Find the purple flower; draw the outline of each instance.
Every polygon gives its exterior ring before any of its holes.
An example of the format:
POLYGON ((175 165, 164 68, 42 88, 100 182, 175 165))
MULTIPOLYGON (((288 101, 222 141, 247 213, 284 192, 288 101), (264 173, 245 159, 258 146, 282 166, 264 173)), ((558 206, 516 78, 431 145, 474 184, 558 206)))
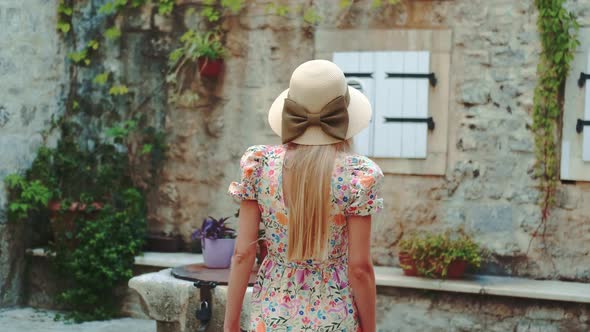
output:
POLYGON ((221 218, 218 220, 210 216, 204 219, 200 229, 196 229, 191 235, 192 241, 198 238, 202 240, 206 238, 211 239, 235 238, 236 234, 235 230, 226 226, 225 223, 230 217, 221 218))

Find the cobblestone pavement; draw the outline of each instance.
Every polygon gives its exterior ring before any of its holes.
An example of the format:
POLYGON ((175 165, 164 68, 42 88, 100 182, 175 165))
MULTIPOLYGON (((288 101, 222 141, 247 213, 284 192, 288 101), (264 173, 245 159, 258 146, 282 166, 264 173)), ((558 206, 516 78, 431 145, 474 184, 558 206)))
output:
POLYGON ((55 312, 30 308, 11 308, 0 310, 0 331, 5 332, 122 332, 156 332, 156 321, 130 318, 124 318, 105 321, 88 322, 81 324, 71 324, 54 321, 55 312))

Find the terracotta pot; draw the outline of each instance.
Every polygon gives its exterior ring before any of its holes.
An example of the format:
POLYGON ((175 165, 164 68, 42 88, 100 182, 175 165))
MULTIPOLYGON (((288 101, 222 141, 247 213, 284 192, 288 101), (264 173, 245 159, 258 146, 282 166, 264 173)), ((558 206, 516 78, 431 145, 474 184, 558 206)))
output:
MULTIPOLYGON (((406 252, 400 252, 398 256, 401 265, 405 275, 410 276, 422 276, 422 274, 417 270, 416 265, 411 256, 406 252)), ((468 265, 466 261, 462 260, 455 260, 450 263, 447 269, 447 273, 446 278, 453 279, 462 278, 466 270, 468 265)), ((442 268, 438 268, 432 273, 437 277, 442 277, 442 268)), ((433 260, 430 264, 434 265, 437 263, 433 260)))
POLYGON ((466 261, 462 260, 456 260, 451 262, 447 270, 447 278, 455 279, 458 278, 462 278, 466 270, 468 265, 466 261))
POLYGON ((410 276, 418 276, 418 272, 415 263, 410 255, 406 252, 401 251, 398 255, 399 261, 405 275, 410 276))
POLYGON ((197 60, 200 76, 213 77, 218 77, 222 71, 223 65, 223 59, 211 59, 204 57, 202 57, 197 60))
POLYGON ((50 222, 55 242, 59 240, 69 249, 73 249, 78 245, 78 241, 76 238, 76 224, 79 218, 83 217, 86 220, 91 220, 96 217, 97 212, 104 208, 102 203, 95 202, 89 205, 79 202, 72 202, 68 208, 64 210, 61 209, 61 201, 51 201, 48 205, 50 212, 50 222))

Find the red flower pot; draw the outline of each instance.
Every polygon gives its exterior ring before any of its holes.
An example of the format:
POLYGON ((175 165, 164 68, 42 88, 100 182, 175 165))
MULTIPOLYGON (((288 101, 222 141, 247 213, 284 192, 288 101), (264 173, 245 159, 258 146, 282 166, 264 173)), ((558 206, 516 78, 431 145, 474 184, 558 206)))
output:
POLYGON ((78 242, 75 236, 76 230, 76 223, 79 218, 84 217, 84 219, 89 220, 95 217, 97 212, 103 208, 102 203, 95 202, 89 205, 79 202, 72 202, 68 208, 64 210, 61 209, 61 201, 51 201, 48 205, 50 212, 50 222, 54 237, 54 240, 62 239, 61 240, 67 248, 73 249, 77 246, 78 242))
POLYGON ((208 77, 218 77, 222 71, 223 65, 223 59, 211 59, 204 57, 200 57, 197 62, 199 70, 200 75, 208 77))
MULTIPOLYGON (((412 258, 408 253, 404 252, 400 252, 398 256, 400 264, 403 270, 405 275, 410 276, 422 276, 422 274, 417 270, 416 265, 412 258)), ((462 278, 466 270, 468 265, 466 261, 462 260, 455 260, 450 263, 447 269, 447 274, 445 278, 452 279, 462 278)), ((438 277, 442 277, 442 269, 440 267, 433 271, 434 276, 438 277)), ((436 265, 436 261, 430 262, 431 266, 436 265)))
POLYGON ((451 262, 447 270, 447 278, 455 279, 458 278, 462 278, 467 268, 467 262, 463 260, 456 260, 451 262))
POLYGON ((418 272, 415 263, 410 255, 406 252, 400 252, 398 256, 399 257, 399 261, 405 275, 410 276, 418 276, 418 272))

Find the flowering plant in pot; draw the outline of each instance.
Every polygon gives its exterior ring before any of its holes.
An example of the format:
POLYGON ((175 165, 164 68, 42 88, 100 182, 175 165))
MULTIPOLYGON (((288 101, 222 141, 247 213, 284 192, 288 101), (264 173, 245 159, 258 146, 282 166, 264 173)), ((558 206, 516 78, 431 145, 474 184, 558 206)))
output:
POLYGON ((209 32, 204 34, 193 30, 188 30, 180 39, 183 45, 172 52, 169 59, 172 66, 180 69, 188 61, 197 62, 199 74, 203 76, 212 77, 216 77, 220 74, 223 67, 223 57, 225 54, 225 49, 220 39, 219 35, 209 32))
POLYGON ((235 244, 236 231, 225 224, 229 217, 217 219, 210 216, 203 220, 201 227, 193 232, 192 237, 193 240, 200 239, 202 246, 205 265, 209 268, 219 268, 224 269, 230 266, 235 244))
POLYGON ((462 232, 453 233, 448 231, 443 233, 423 233, 419 235, 412 235, 401 240, 399 258, 401 267, 406 275, 415 276, 423 276, 433 278, 461 278, 469 266, 476 268, 480 266, 482 252, 478 245, 469 237, 462 232))

